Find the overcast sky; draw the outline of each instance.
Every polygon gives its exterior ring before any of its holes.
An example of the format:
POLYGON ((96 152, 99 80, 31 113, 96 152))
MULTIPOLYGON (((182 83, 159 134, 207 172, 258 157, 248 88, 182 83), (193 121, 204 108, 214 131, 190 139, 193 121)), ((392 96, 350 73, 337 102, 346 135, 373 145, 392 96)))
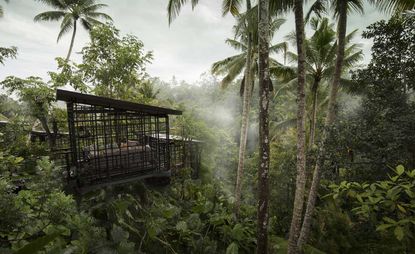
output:
MULTIPOLYGON (((120 29, 122 34, 133 34, 143 41, 146 49, 154 52, 154 62, 147 67, 150 75, 159 77, 164 80, 169 81, 174 76, 179 80, 184 80, 188 82, 195 82, 201 74, 208 71, 212 63, 236 53, 224 43, 225 39, 232 36, 232 27, 235 21, 231 16, 221 17, 221 0, 201 0, 193 12, 189 6, 185 6, 179 16, 169 28, 166 13, 167 0, 101 0, 109 6, 102 10, 112 16, 116 27, 120 29)), ((0 21, 0 46, 18 46, 18 57, 14 60, 8 60, 4 66, 0 66, 0 81, 9 75, 24 77, 33 75, 48 79, 47 72, 56 70, 55 56, 65 57, 70 41, 70 34, 66 35, 57 44, 56 40, 59 29, 59 23, 55 22, 33 23, 33 17, 38 13, 49 10, 51 8, 33 0, 11 0, 8 4, 0 0, 5 12, 4 16, 0 21)), ((387 16, 378 12, 368 5, 363 16, 355 14, 350 17, 348 23, 349 31, 356 28, 361 31, 370 24, 387 16)), ((80 55, 76 53, 88 42, 88 34, 82 29, 78 29, 72 59, 79 63, 80 55)), ((287 14, 287 21, 282 27, 273 41, 282 41, 285 35, 294 29, 294 20, 292 14, 287 14)), ((355 41, 361 43, 366 55, 365 62, 369 61, 371 42, 361 39, 359 34, 355 41)))

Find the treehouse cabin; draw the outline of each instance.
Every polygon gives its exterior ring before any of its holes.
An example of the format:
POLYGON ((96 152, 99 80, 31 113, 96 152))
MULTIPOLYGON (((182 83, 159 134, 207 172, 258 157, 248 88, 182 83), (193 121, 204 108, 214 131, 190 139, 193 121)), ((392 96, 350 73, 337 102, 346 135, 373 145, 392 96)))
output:
POLYGON ((68 119, 69 141, 69 147, 67 167, 67 176, 70 182, 75 183, 77 188, 82 192, 90 188, 104 185, 122 183, 147 178, 158 178, 169 177, 180 169, 189 166, 193 169, 192 176, 197 177, 200 164, 200 142, 185 139, 170 135, 169 116, 174 115, 182 115, 181 111, 95 96, 57 89, 57 100, 66 102, 68 119))

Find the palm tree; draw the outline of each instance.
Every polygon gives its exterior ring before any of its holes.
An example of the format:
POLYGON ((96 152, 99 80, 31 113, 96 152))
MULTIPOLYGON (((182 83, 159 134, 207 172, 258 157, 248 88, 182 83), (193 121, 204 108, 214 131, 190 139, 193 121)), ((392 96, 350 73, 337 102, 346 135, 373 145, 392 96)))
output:
MULTIPOLYGON (((0 18, 3 17, 4 14, 2 5, 0 5, 0 18)), ((8 0, 3 0, 7 3, 10 1, 8 0)))
MULTIPOLYGON (((167 8, 168 16, 168 21, 170 25, 172 22, 179 14, 183 5, 190 1, 192 3, 191 4, 193 10, 197 4, 198 4, 199 0, 169 0, 167 8)), ((240 15, 239 14, 240 9, 242 1, 243 0, 222 0, 222 13, 224 16, 228 13, 230 13, 234 16, 240 15)), ((247 2, 247 7, 248 5, 248 0, 247 2)), ((250 2, 249 0, 249 4, 250 6, 250 2)))
MULTIPOLYGON (((235 206, 235 215, 238 217, 240 205, 240 196, 242 185, 242 178, 244 166, 244 161, 246 146, 247 135, 248 125, 247 127, 250 106, 251 82, 251 68, 245 68, 244 78, 242 82, 241 88, 243 92, 243 107, 239 152, 239 156, 235 194, 236 199, 235 206)), ((238 66, 232 68, 232 71, 229 72, 234 74, 221 81, 224 88, 240 73, 243 68, 242 66, 251 66, 252 60, 252 29, 251 31, 252 23, 248 18, 238 20, 239 26, 236 26, 236 36, 243 36, 238 32, 243 30, 245 32, 244 37, 246 40, 246 45, 242 45, 235 40, 229 40, 226 42, 236 47, 243 47, 246 52, 245 57, 238 56, 238 66)), ((187 0, 169 0, 167 9, 168 13, 168 21, 170 25, 180 12, 182 6, 188 2, 187 0)), ((239 15, 239 11, 241 7, 241 0, 223 0, 222 13, 224 17, 228 12, 235 16, 239 15)), ((228 58, 223 61, 214 64, 212 68, 212 72, 217 74, 222 72, 223 66, 228 65, 229 67, 231 60, 235 63, 235 59, 228 58)), ((251 0, 246 0, 246 13, 250 12, 251 8, 251 0)), ((193 8, 198 4, 198 0, 191 0, 192 8, 193 8)))
MULTIPOLYGON (((334 72, 332 81, 328 108, 321 140, 321 144, 319 148, 310 189, 308 197, 306 209, 299 239, 298 240, 298 246, 301 248, 308 240, 310 232, 311 223, 311 219, 314 212, 316 199, 321 176, 321 168, 323 164, 326 151, 325 144, 328 138, 328 132, 327 130, 331 128, 335 119, 335 109, 342 70, 344 61, 346 40, 347 16, 351 10, 355 10, 359 12, 363 12, 363 0, 331 0, 331 5, 335 12, 335 16, 338 18, 336 59, 334 72)), ((388 11, 401 12, 405 10, 412 9, 415 5, 415 1, 411 0, 368 0, 371 2, 376 4, 381 10, 388 11)), ((328 0, 316 0, 325 4, 328 0)))
MULTIPOLYGON (((228 39, 227 42, 237 48, 245 50, 245 56, 242 58, 237 56, 238 59, 243 61, 234 66, 232 62, 222 61, 213 64, 212 73, 217 74, 221 72, 225 66, 230 68, 230 73, 223 79, 222 83, 223 87, 227 86, 236 76, 235 74, 239 74, 242 70, 237 67, 238 66, 245 65, 244 77, 241 85, 241 89, 243 98, 242 105, 243 103, 240 139, 237 174, 235 190, 235 208, 234 210, 237 217, 239 215, 243 173, 244 169, 244 163, 248 131, 248 127, 251 95, 252 91, 252 87, 251 83, 254 82, 253 75, 254 72, 251 67, 253 62, 253 41, 255 41, 253 38, 252 24, 252 20, 245 18, 238 19, 239 25, 235 26, 235 37, 240 37, 245 39, 245 45, 242 43, 235 40, 228 39), (226 62, 231 66, 226 66, 226 62), (243 29, 239 29, 242 25, 243 29)), ((251 1, 247 0, 246 3, 247 7, 246 10, 247 14, 251 9, 251 1)), ((223 14, 229 9, 224 6, 223 14)))
MULTIPOLYGON (((309 114, 308 115, 310 120, 309 145, 310 148, 315 144, 316 121, 318 110, 317 106, 318 102, 319 89, 322 83, 327 84, 331 79, 335 66, 334 64, 336 55, 335 55, 337 44, 335 43, 336 33, 333 28, 333 24, 330 24, 328 18, 317 19, 319 18, 312 18, 310 22, 312 30, 314 31, 313 35, 305 41, 306 46, 306 79, 310 86, 311 110, 308 110, 309 114)), ((345 58, 343 64, 343 73, 347 71, 359 61, 361 60, 363 56, 358 44, 350 44, 351 41, 357 33, 357 29, 346 36, 347 47, 345 51, 345 58)), ((292 52, 288 52, 286 56, 293 61, 297 61, 298 55, 292 52)), ((296 39, 294 34, 290 34, 287 39, 295 44, 296 39)), ((341 81, 348 82, 346 80, 341 81)))
POLYGON ((257 224, 257 254, 264 254, 268 253, 268 222, 269 184, 268 180, 269 176, 270 150, 269 123, 269 100, 270 86, 269 55, 270 27, 269 20, 269 0, 259 0, 258 7, 258 53, 259 85, 259 95, 260 99, 259 106, 259 155, 260 159, 258 173, 258 202, 257 215, 258 219, 257 224))
POLYGON ((59 33, 57 39, 58 42, 63 35, 67 33, 72 29, 72 36, 69 50, 67 54, 66 61, 69 60, 73 47, 76 33, 78 20, 80 20, 81 24, 86 30, 90 31, 94 25, 103 24, 99 19, 107 20, 111 21, 112 20, 110 16, 97 10, 107 6, 106 4, 96 3, 96 0, 37 0, 55 9, 54 11, 46 11, 35 16, 34 21, 58 21, 62 20, 59 33))
POLYGON ((304 198, 306 175, 305 169, 306 167, 305 140, 305 85, 306 81, 305 54, 306 54, 305 47, 305 37, 303 11, 303 0, 294 0, 294 9, 296 33, 296 41, 298 58, 297 61, 297 101, 298 105, 297 114, 297 162, 296 166, 297 170, 295 195, 294 198, 293 213, 290 227, 287 253, 297 253, 297 240, 300 229, 304 198))
MULTIPOLYGON (((240 17, 236 26, 234 26, 235 34, 235 39, 227 39, 226 42, 232 47, 237 50, 242 51, 242 53, 229 57, 217 62, 212 65, 212 73, 215 75, 225 75, 221 83, 222 87, 225 88, 240 75, 243 73, 243 77, 240 86, 241 96, 243 96, 243 104, 239 153, 239 157, 235 193, 235 212, 238 214, 240 206, 244 161, 246 146, 249 121, 249 115, 253 86, 255 82, 255 78, 258 74, 258 44, 257 22, 258 18, 257 15, 251 15, 251 17, 245 17, 249 14, 244 14, 244 16, 240 17), (254 24, 251 29, 250 24, 254 24)), ((271 22, 270 37, 272 38, 275 33, 285 21, 284 19, 273 19, 271 22)), ((278 53, 282 51, 286 51, 287 47, 287 43, 279 43, 269 47, 270 53, 278 53)), ((270 58, 270 64, 274 66, 283 66, 274 59, 270 58)))
MULTIPOLYGON (((228 38, 225 42, 234 49, 242 52, 242 53, 223 59, 212 64, 211 72, 215 75, 225 75, 221 81, 221 85, 224 89, 235 80, 239 76, 244 73, 242 81, 246 79, 245 73, 247 69, 246 61, 248 49, 248 32, 245 30, 239 30, 239 25, 235 25, 234 30, 236 35, 234 39, 228 38)), ((252 73, 251 85, 258 73, 258 54, 256 53, 258 50, 258 35, 253 33, 252 44, 252 52, 253 50, 251 69, 252 73)), ((270 27, 270 38, 272 39, 277 30, 285 23, 285 19, 280 18, 276 19, 272 19, 270 27)), ((276 54, 283 52, 285 55, 288 46, 286 42, 276 44, 269 46, 269 52, 276 54)), ((277 71, 283 66, 274 58, 270 57, 269 59, 271 67, 274 71, 273 74, 277 75, 277 71)), ((241 85, 241 95, 243 95, 245 82, 242 82, 241 85)))
MULTIPOLYGON (((223 79, 222 84, 225 87, 233 80, 244 70, 244 77, 241 86, 241 93, 243 97, 243 106, 241 126, 240 144, 239 149, 237 175, 235 190, 235 213, 238 217, 240 206, 241 194, 244 165, 249 117, 251 93, 254 80, 253 76, 255 72, 256 61, 253 60, 256 55, 252 45, 259 40, 257 35, 258 25, 258 12, 255 12, 257 8, 252 9, 250 0, 246 0, 246 14, 239 16, 238 24, 235 28, 236 36, 241 38, 242 42, 230 39, 226 41, 236 49, 246 51, 239 55, 225 59, 214 64, 212 68, 213 73, 217 74, 227 72, 227 76, 223 79)), ((239 15, 239 11, 242 0, 223 0, 222 15, 229 13, 235 16, 239 15)), ((178 14, 182 6, 188 0, 169 0, 168 7, 168 14, 169 24, 178 14)), ((199 2, 196 0, 192 0, 192 9, 199 2)))

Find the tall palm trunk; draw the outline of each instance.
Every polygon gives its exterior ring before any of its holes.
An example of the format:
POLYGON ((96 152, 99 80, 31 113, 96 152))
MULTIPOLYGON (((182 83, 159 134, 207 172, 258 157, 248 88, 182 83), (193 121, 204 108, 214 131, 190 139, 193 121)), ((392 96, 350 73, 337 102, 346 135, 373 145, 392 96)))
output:
POLYGON ((323 166, 326 149, 326 142, 328 138, 330 129, 333 124, 335 119, 336 101, 342 69, 344 57, 345 41, 347 25, 347 0, 340 0, 338 8, 339 13, 338 26, 338 46, 336 54, 337 54, 334 77, 332 83, 329 100, 328 110, 323 131, 321 144, 318 153, 311 186, 308 198, 306 210, 298 244, 298 246, 303 246, 308 240, 310 232, 311 221, 315 207, 316 198, 317 198, 321 175, 321 167, 323 166))
POLYGON ((288 247, 288 253, 297 253, 297 242, 300 230, 304 199, 306 177, 305 170, 306 163, 305 146, 305 34, 304 29, 303 6, 303 0, 296 0, 294 4, 296 33, 298 57, 298 75, 297 98, 298 103, 297 116, 297 166, 296 187, 293 210, 293 214, 290 229, 288 247))
MULTIPOLYGON (((235 213, 238 217, 241 203, 241 198, 242 182, 244 170, 244 164, 249 123, 249 115, 251 104, 252 87, 251 83, 253 79, 252 74, 251 68, 252 64, 252 36, 250 31, 248 31, 247 55, 245 67, 244 80, 244 84, 242 117, 239 152, 239 159, 238 163, 236 183, 235 192, 235 213)), ((251 10, 251 5, 250 0, 247 0, 247 11, 251 10)))
POLYGON ((316 120, 317 118, 317 108, 318 92, 319 80, 317 79, 315 79, 311 89, 312 99, 312 106, 311 117, 310 128, 310 132, 309 149, 311 149, 315 143, 316 120))
POLYGON ((257 254, 267 254, 268 240, 267 232, 268 226, 268 220, 269 184, 268 180, 269 174, 270 151, 269 138, 269 113, 268 115, 269 101, 270 82, 269 71, 269 38, 270 34, 269 17, 269 0, 259 0, 258 7, 259 24, 258 25, 258 46, 259 50, 258 54, 259 60, 259 94, 260 98, 259 113, 259 154, 260 158, 258 174, 258 207, 257 214, 258 218, 257 223, 257 254))
POLYGON ((68 62, 70 58, 70 54, 71 55, 74 43, 75 36, 76 34, 77 25, 77 21, 78 20, 74 19, 73 29, 73 33, 72 36, 69 50, 66 58, 66 62, 68 62))

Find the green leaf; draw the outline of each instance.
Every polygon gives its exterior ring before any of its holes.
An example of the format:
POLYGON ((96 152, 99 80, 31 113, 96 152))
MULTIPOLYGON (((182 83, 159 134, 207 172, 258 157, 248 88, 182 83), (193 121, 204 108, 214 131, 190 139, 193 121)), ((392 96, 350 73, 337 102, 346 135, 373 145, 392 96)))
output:
POLYGON ((116 243, 120 243, 122 240, 127 239, 128 239, 129 235, 129 233, 121 228, 122 227, 116 226, 118 225, 113 225, 113 227, 111 231, 111 235, 114 242, 116 243))
POLYGON ((397 206, 398 208, 401 212, 406 213, 406 209, 400 205, 398 203, 397 206))
POLYGON ((304 254, 324 254, 326 253, 310 245, 306 244, 304 247, 304 254))
POLYGON ((187 228, 187 223, 184 221, 180 221, 176 224, 176 228, 179 232, 180 231, 184 232, 187 231, 188 227, 187 228))
POLYGON ((393 177, 390 177, 390 179, 394 182, 396 182, 399 177, 399 175, 397 175, 393 177))
POLYGON ((168 207, 162 211, 164 217, 168 219, 169 219, 173 218, 176 214, 177 208, 173 206, 169 206, 171 207, 168 207))
POLYGON ((394 233, 397 239, 400 241, 402 240, 404 236, 404 232, 402 227, 399 226, 395 228, 394 233))
POLYGON ((57 238, 60 234, 60 232, 58 232, 38 238, 35 240, 26 245, 17 251, 16 254, 29 254, 36 253, 46 247, 47 243, 48 244, 57 238))
POLYGON ((238 241, 242 241, 244 237, 244 230, 242 225, 238 223, 237 223, 232 230, 231 234, 234 239, 238 241))
POLYGON ((410 190, 405 190, 406 193, 410 198, 414 198, 415 196, 414 192, 410 190))
POLYGON ((239 247, 237 243, 236 242, 232 242, 227 248, 226 250, 226 254, 238 254, 238 251, 239 247))
POLYGON ((17 164, 18 164, 24 160, 24 158, 20 157, 16 157, 14 163, 17 164))
POLYGON ((384 220, 389 223, 394 224, 396 223, 396 221, 388 217, 383 217, 383 221, 384 220))
POLYGON ((376 229, 376 231, 383 231, 391 227, 392 226, 394 225, 391 224, 383 224, 379 225, 376 229))
POLYGON ((396 172, 398 175, 402 175, 403 174, 405 170, 403 166, 401 165, 400 165, 396 167, 396 172))

